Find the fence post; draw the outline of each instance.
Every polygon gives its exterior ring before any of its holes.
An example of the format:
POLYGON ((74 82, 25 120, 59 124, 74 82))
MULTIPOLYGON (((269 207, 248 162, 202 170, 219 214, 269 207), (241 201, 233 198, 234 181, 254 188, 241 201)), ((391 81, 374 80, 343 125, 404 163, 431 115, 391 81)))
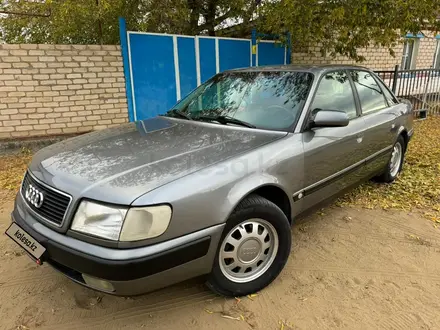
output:
POLYGON ((132 84, 130 72, 130 67, 128 51, 128 44, 126 26, 126 21, 123 17, 119 17, 119 30, 121 50, 123 61, 123 65, 125 80, 125 86, 127 102, 129 122, 133 122, 135 120, 134 116, 133 105, 132 92, 131 94, 132 88, 132 84))
MULTIPOLYGON (((425 78, 426 87, 425 85, 425 87, 424 94, 422 102, 422 109, 425 110, 430 110, 424 107, 427 106, 427 99, 429 86, 431 75, 431 69, 428 70, 428 71, 428 75, 427 82, 425 78)), ((426 115, 425 113, 425 117, 426 119, 426 115)))
POLYGON ((392 90, 395 95, 396 92, 398 78, 399 66, 400 65, 396 65, 394 71, 393 81, 392 86, 392 90))
POLYGON ((252 61, 251 66, 257 66, 258 64, 256 59, 257 53, 257 33, 255 27, 253 30, 252 28, 251 39, 251 43, 252 57, 252 61))

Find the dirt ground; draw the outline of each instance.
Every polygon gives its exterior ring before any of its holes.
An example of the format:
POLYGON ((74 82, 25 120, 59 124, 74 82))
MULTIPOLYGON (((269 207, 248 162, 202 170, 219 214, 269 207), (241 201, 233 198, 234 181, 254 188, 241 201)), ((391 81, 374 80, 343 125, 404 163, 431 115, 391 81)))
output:
MULTIPOLYGON (((150 329, 334 329, 440 329, 440 233, 433 223, 417 215, 403 212, 333 207, 299 221, 292 229, 293 243, 291 257, 279 278, 269 287, 253 296, 239 299, 226 299, 215 295, 205 288, 202 279, 193 280, 143 296, 132 298, 114 297, 98 293, 75 284, 48 266, 37 266, 11 241, 4 235, 0 235, 0 329, 150 329)), ((4 232, 9 222, 9 214, 12 209, 12 202, 6 202, 0 212, 0 231, 4 232)))

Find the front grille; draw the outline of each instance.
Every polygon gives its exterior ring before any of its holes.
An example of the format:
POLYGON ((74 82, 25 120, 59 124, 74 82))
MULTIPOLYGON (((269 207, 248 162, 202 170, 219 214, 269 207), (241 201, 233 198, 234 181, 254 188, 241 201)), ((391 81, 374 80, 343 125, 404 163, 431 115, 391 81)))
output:
POLYGON ((71 200, 71 198, 69 195, 59 192, 52 188, 48 186, 42 184, 36 180, 35 180, 27 171, 23 180, 21 191, 23 198, 28 206, 38 215, 45 220, 54 224, 61 227, 65 215, 71 200), (30 184, 43 194, 44 197, 43 202, 38 208, 31 203, 26 199, 26 191, 30 184))

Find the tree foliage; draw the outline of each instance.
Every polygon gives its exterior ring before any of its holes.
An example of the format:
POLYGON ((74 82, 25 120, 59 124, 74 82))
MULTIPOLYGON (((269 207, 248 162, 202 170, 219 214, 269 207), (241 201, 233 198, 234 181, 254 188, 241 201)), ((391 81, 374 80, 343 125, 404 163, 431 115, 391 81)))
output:
POLYGON ((356 53, 359 48, 370 46, 389 47, 391 54, 393 46, 401 39, 401 35, 410 32, 416 33, 426 30, 436 31, 439 27, 440 1, 400 0, 283 0, 279 1, 268 1, 261 8, 262 28, 276 33, 283 31, 290 31, 293 47, 306 48, 310 45, 320 45, 322 53, 330 55, 340 54, 358 60, 364 59, 356 53))
POLYGON ((256 6, 252 1, 242 0, 51 0, 30 2, 25 0, 0 0, 0 10, 14 13, 0 18, 0 38, 9 43, 66 43, 89 44, 99 43, 110 44, 118 43, 119 39, 118 28, 118 16, 126 17, 128 27, 132 30, 155 32, 190 34, 194 35, 204 33, 215 35, 216 27, 221 26, 226 20, 233 21, 238 19, 249 21, 256 6), (50 17, 32 16, 32 14, 41 15, 48 12, 50 17))
POLYGON ((8 43, 57 43, 80 44, 93 44, 98 43, 113 44, 118 42, 118 16, 127 16, 130 22, 134 22, 139 18, 137 15, 140 1, 124 0, 49 0, 37 2, 3 0, 3 10, 8 12, 21 13, 26 15, 12 14, 0 19, 0 30, 4 41, 8 43), (40 14, 48 13, 49 17, 31 16, 35 14, 40 14))
POLYGON ((290 31, 294 49, 320 44, 322 52, 331 55, 341 54, 357 60, 363 60, 356 50, 372 45, 390 48, 390 52, 404 33, 439 29, 440 1, 400 0, 38 0, 0 0, 0 10, 28 14, 24 15, 11 14, 0 18, 0 27, 1 39, 9 43, 27 42, 32 43, 102 43, 111 44, 118 43, 118 16, 126 17, 128 27, 132 30, 186 34, 195 35, 199 34, 220 35, 225 33, 224 27, 237 23, 241 23, 232 30, 241 35, 248 34, 253 26, 264 32, 283 35, 290 31), (49 17, 29 16, 29 14, 43 14, 50 13, 49 17))

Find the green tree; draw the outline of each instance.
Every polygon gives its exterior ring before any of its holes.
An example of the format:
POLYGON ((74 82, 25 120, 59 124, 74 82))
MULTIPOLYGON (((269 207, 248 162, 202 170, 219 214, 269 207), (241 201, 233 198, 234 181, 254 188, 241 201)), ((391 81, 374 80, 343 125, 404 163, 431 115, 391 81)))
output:
POLYGON ((358 49, 370 46, 388 47, 391 53, 394 46, 405 32, 415 33, 425 30, 438 31, 439 25, 440 1, 400 0, 43 0, 30 2, 23 0, 0 0, 0 10, 16 13, 21 13, 26 15, 10 14, 0 18, 0 38, 9 43, 41 43, 114 44, 119 42, 118 27, 118 16, 126 17, 128 29, 142 31, 196 35, 200 34, 219 35, 226 33, 223 29, 232 23, 240 23, 233 31, 239 35, 250 34, 251 27, 257 27, 261 31, 286 36, 285 32, 290 32, 294 49, 300 49, 320 45, 322 53, 330 56, 341 54, 357 60, 363 59, 358 53, 358 49))
POLYGON ((268 1, 260 8, 259 15, 261 19, 259 23, 261 29, 275 33, 290 32, 294 48, 306 49, 310 45, 314 46, 319 45, 322 53, 332 56, 340 54, 359 61, 365 59, 358 54, 358 50, 369 46, 388 47, 392 55, 393 48, 401 39, 402 35, 408 32, 418 33, 425 30, 438 31, 439 26, 440 1, 398 0, 283 0, 281 1, 268 1))
POLYGON ((128 16, 130 24, 136 22, 141 12, 136 9, 140 7, 141 0, 49 0, 37 2, 3 0, 1 8, 6 12, 13 12, 0 19, 0 31, 5 42, 12 43, 67 43, 90 44, 99 43, 113 44, 118 42, 118 16, 128 16))
POLYGON ((0 4, 0 11, 12 13, 0 18, 0 27, 1 39, 9 43, 77 43, 81 44, 90 43, 100 43, 113 44, 118 42, 118 16, 126 17, 128 27, 133 30, 156 32, 195 34, 205 33, 215 35, 215 28, 229 19, 241 19, 241 17, 250 17, 256 6, 247 0, 49 0, 37 2, 2 0, 0 4))

